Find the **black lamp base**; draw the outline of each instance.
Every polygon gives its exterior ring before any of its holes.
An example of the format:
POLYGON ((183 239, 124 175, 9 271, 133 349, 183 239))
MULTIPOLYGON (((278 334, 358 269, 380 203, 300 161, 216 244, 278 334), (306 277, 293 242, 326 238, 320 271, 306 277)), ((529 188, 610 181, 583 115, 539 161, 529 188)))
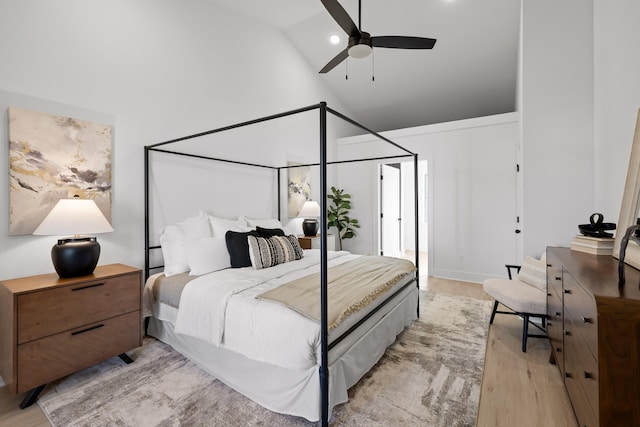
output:
POLYGON ((95 237, 78 237, 74 238, 59 239, 57 244, 53 246, 51 253, 53 264, 56 271, 61 278, 66 278, 84 276, 93 273, 98 261, 100 253, 100 246, 95 237))
POLYGON ((305 236, 316 236, 319 227, 318 222, 316 219, 305 219, 302 224, 303 232, 305 236))

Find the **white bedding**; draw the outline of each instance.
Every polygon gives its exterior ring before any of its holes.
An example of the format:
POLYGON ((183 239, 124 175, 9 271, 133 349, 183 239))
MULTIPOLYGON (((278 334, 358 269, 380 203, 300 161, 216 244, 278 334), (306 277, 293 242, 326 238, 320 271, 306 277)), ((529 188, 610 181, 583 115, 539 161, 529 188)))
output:
MULTIPOLYGON (((295 370, 305 370, 318 364, 320 353, 320 325, 313 321, 279 304, 255 298, 259 294, 292 280, 317 272, 321 254, 319 250, 305 250, 305 258, 261 270, 246 268, 222 270, 198 277, 186 285, 182 293, 175 323, 175 332, 197 338, 214 345, 243 354, 255 360, 295 370)), ((359 257, 343 251, 329 253, 329 266, 336 265, 359 257)))
MULTIPOLYGON (((207 306, 206 297, 218 298, 205 289, 215 288, 226 275, 232 274, 236 285, 223 286, 221 294, 229 296, 224 316, 225 328, 219 345, 210 344, 208 340, 174 332, 179 310, 165 303, 152 301, 154 283, 161 274, 149 277, 145 289, 145 312, 154 314, 149 326, 149 334, 166 342, 210 373, 236 390, 270 410, 318 421, 321 415, 319 377, 320 329, 317 323, 279 304, 254 297, 280 284, 317 271, 320 255, 319 250, 305 250, 305 258, 260 271, 249 268, 235 269, 230 272, 205 276, 195 279, 186 286, 181 295, 181 307, 184 300, 187 286, 195 287, 194 295, 185 297, 189 299, 204 295, 202 306, 207 306), (260 284, 237 291, 252 282, 257 280, 260 284)), ((347 389, 355 384, 380 358, 399 333, 415 319, 418 296, 417 286, 408 286, 396 294, 393 301, 371 316, 356 330, 329 351, 329 409, 348 400, 347 389)), ((343 334, 374 307, 370 306, 347 318, 329 333, 329 341, 343 334)), ((330 267, 359 257, 346 252, 330 253, 330 267)), ((413 278, 406 276, 387 293, 394 294, 413 278)), ((220 317, 206 315, 213 323, 220 323, 220 317)))

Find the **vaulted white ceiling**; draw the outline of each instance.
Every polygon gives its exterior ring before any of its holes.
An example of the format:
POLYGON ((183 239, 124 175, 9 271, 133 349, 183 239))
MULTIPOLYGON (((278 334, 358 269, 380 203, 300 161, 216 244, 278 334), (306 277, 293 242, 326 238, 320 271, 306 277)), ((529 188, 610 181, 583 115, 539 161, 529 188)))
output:
MULTIPOLYGON (((374 36, 395 35, 437 38, 437 42, 433 50, 409 50, 374 48, 374 53, 363 59, 348 59, 329 72, 320 76, 357 119, 367 127, 380 131, 457 120, 515 111, 517 79, 520 14, 520 0, 362 0, 361 29, 374 36)), ((279 29, 303 55, 315 70, 319 70, 347 45, 348 38, 318 0, 211 0, 220 6, 279 29), (339 34, 342 40, 338 45, 329 44, 331 34, 339 34)), ((358 25, 358 0, 339 0, 341 5, 358 25)))

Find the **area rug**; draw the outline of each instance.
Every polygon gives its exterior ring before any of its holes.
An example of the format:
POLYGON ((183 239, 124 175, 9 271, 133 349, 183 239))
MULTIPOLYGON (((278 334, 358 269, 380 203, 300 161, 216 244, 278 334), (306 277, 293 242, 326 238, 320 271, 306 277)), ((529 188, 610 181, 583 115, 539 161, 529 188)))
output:
MULTIPOLYGON (((373 369, 349 391, 349 401, 335 408, 331 422, 331 426, 474 426, 477 415, 491 303, 486 301, 420 291, 420 319, 402 333, 373 369)), ((48 385, 38 403, 54 427, 91 426, 311 426, 316 424, 300 418, 274 413, 259 406, 206 373, 167 345, 152 338, 145 338, 144 346, 130 353, 135 362, 128 366, 118 358, 114 358, 48 385)))

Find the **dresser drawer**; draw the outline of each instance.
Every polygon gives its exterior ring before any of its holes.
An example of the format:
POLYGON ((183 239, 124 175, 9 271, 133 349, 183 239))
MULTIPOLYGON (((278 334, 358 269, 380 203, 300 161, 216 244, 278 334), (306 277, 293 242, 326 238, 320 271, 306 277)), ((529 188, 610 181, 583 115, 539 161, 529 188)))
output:
POLYGON ((561 301, 558 295, 553 292, 549 292, 547 299, 547 309, 548 313, 547 332, 555 359, 561 373, 564 374, 564 355, 563 334, 564 328, 562 310, 563 310, 561 301))
POLYGON ((581 287, 576 282, 570 275, 566 274, 563 279, 564 283, 565 329, 569 329, 575 335, 581 336, 587 346, 588 350, 595 359, 598 360, 597 327, 597 315, 595 302, 591 296, 581 287), (571 326, 567 321, 571 319, 571 326))
POLYGON ((139 310, 141 298, 141 277, 139 271, 135 273, 106 278, 102 280, 86 281, 80 284, 57 287, 42 291, 22 294, 17 297, 18 319, 18 344, 24 343, 104 319, 139 310))
POLYGON ((140 346, 142 337, 141 326, 141 315, 140 310, 106 320, 86 325, 82 327, 23 344, 18 346, 18 375, 17 384, 18 392, 26 391, 38 386, 44 384, 140 346))
POLYGON ((567 357, 565 363, 567 366, 567 372, 580 386, 583 391, 585 396, 595 415, 598 415, 599 389, 599 377, 597 360, 593 357, 587 349, 585 343, 580 336, 571 333, 572 323, 570 320, 565 323, 568 333, 565 337, 565 346, 567 357), (569 364, 572 370, 569 372, 569 364))
POLYGON ((547 289, 548 293, 554 292, 558 297, 562 298, 562 265, 554 256, 549 256, 547 259, 547 289))
POLYGON ((598 418, 594 412, 594 409, 586 395, 581 383, 575 373, 576 369, 572 364, 572 360, 567 360, 565 365, 567 370, 565 376, 565 385, 573 407, 578 423, 580 427, 598 427, 598 418))

